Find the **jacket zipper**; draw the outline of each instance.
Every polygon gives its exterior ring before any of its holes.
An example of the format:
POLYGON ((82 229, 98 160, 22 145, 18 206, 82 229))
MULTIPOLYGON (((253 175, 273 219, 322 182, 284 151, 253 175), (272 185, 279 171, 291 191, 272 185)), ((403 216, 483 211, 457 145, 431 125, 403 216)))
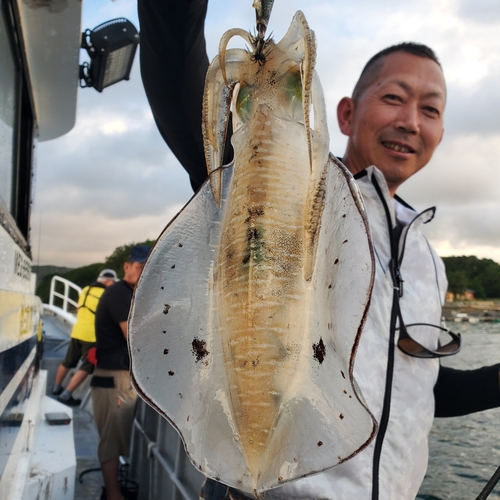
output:
POLYGON ((399 241, 395 241, 395 237, 391 222, 390 212, 385 199, 378 183, 374 177, 372 177, 372 182, 381 201, 386 215, 390 240, 391 255, 390 270, 393 283, 393 299, 391 313, 386 380, 383 407, 377 435, 374 448, 374 453, 372 475, 372 500, 379 500, 379 474, 381 453, 385 435, 389 422, 392 391, 392 386, 394 367, 395 343, 396 328, 398 304, 403 292, 403 282, 399 267, 398 256, 398 245, 399 241))

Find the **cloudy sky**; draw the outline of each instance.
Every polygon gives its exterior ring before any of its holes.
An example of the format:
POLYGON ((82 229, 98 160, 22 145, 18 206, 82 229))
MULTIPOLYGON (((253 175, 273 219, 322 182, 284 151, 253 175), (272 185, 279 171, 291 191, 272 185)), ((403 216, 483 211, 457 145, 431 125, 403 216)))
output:
MULTIPOLYGON (((378 50, 402 41, 415 41, 427 44, 435 50, 443 65, 448 88, 444 138, 429 165, 406 183, 398 193, 418 210, 437 205, 436 219, 426 228, 428 237, 441 255, 475 255, 500 261, 500 39, 500 2, 496 0, 381 0, 375 2, 365 0, 276 0, 270 25, 276 39, 283 36, 296 10, 302 10, 317 36, 318 46, 317 69, 325 91, 331 139, 330 149, 334 154, 343 155, 346 141, 338 130, 335 115, 337 102, 351 91, 366 61, 378 50)), ((137 57, 130 81, 117 84, 100 94, 92 89, 79 90, 77 122, 73 130, 61 138, 39 144, 32 229, 34 263, 79 266, 103 260, 116 246, 148 238, 155 239, 168 222, 182 207, 192 194, 187 175, 164 143, 156 128, 143 90, 137 57)), ((206 36, 210 59, 215 55, 220 36, 228 29, 236 27, 251 29, 255 20, 251 0, 210 0, 206 25, 206 36)), ((82 29, 94 27, 108 19, 124 16, 138 26, 135 0, 84 0, 82 29)))

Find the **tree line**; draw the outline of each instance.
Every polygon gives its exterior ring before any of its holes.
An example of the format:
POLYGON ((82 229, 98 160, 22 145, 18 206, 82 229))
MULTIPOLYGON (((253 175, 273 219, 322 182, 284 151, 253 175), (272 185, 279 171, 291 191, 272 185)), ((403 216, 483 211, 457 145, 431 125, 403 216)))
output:
POLYGON ((442 258, 446 266, 446 271, 449 284, 448 291, 457 294, 462 294, 467 290, 473 290, 476 298, 480 299, 493 298, 500 298, 500 265, 491 259, 479 259, 474 256, 453 256, 442 258))
MULTIPOLYGON (((101 270, 109 268, 115 270, 119 278, 123 278, 123 265, 126 261, 130 253, 130 249, 135 245, 148 245, 152 246, 155 240, 147 240, 139 243, 132 243, 117 247, 110 256, 106 257, 104 263, 96 263, 62 272, 50 272, 43 277, 36 289, 36 293, 41 299, 43 303, 49 303, 50 287, 52 277, 56 274, 74 283, 82 288, 96 281, 98 275, 101 270)), ((76 301, 79 297, 70 297, 76 301)), ((53 266, 44 266, 47 267, 55 267, 53 266)))
MULTIPOLYGON (((474 256, 452 256, 443 258, 446 266, 446 271, 449 284, 448 291, 457 294, 462 294, 467 290, 473 290, 476 298, 480 299, 493 298, 500 298, 500 265, 491 259, 479 259, 474 256)), ((48 303, 51 279, 56 274, 69 280, 81 287, 85 286, 95 281, 98 274, 103 268, 110 268, 115 270, 121 279, 123 275, 123 265, 129 254, 131 247, 137 244, 153 245, 154 241, 148 240, 141 243, 133 243, 117 247, 111 255, 107 257, 103 263, 97 263, 64 272, 50 273, 44 276, 37 288, 37 294, 44 303, 48 303)))

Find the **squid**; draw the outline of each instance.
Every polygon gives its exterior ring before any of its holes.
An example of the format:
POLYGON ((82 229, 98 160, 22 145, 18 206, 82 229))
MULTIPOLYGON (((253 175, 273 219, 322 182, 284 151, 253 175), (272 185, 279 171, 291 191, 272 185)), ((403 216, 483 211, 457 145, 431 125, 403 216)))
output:
POLYGON ((354 359, 369 305, 374 276, 374 259, 363 202, 352 175, 330 152, 323 90, 315 70, 316 40, 302 12, 297 12, 286 35, 278 44, 265 35, 273 2, 255 1, 257 24, 255 36, 241 29, 231 29, 222 36, 218 54, 207 71, 203 107, 203 137, 209 178, 160 236, 147 261, 135 292, 129 323, 132 380, 140 396, 170 422, 179 433, 191 462, 205 475, 260 499, 267 490, 338 465, 354 456, 369 444, 376 431, 376 424, 353 377, 354 359), (222 165, 228 120, 232 114, 234 161, 229 165, 222 165), (233 36, 242 36, 249 49, 226 49, 233 36))

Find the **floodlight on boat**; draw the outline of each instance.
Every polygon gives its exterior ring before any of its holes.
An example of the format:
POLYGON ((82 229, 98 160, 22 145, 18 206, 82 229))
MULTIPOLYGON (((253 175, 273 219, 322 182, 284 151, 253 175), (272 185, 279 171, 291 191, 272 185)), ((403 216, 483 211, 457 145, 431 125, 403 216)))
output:
POLYGON ((86 62, 80 65, 80 88, 92 87, 101 93, 104 88, 129 78, 139 39, 138 31, 132 23, 124 18, 117 18, 101 24, 92 30, 88 29, 83 32, 81 48, 85 49, 90 57, 90 63, 86 62))

